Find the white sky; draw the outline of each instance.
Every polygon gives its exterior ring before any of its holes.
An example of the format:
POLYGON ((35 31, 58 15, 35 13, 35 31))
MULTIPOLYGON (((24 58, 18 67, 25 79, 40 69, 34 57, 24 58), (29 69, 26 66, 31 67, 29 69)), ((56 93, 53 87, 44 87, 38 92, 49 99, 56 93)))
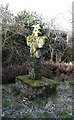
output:
POLYGON ((56 24, 60 27, 64 29, 69 31, 70 30, 71 32, 71 23, 68 22, 71 18, 72 17, 70 13, 70 12, 72 8, 72 3, 74 0, 0 0, 0 4, 3 4, 5 6, 8 2, 9 4, 9 8, 14 15, 15 15, 19 12, 25 9, 28 11, 34 11, 41 15, 42 13, 42 17, 48 20, 49 22, 50 20, 51 19, 56 17, 57 18, 56 20, 56 24))

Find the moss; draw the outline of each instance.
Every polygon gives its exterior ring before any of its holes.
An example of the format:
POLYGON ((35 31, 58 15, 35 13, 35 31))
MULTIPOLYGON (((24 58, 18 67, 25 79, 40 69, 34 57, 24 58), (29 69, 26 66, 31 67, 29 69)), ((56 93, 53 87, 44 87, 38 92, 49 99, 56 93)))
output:
POLYGON ((38 80, 33 80, 28 78, 30 77, 28 75, 25 75, 21 76, 17 76, 16 78, 20 80, 29 86, 33 88, 37 88, 45 86, 46 90, 45 88, 46 92, 49 92, 50 88, 51 89, 55 90, 57 85, 57 82, 55 82, 52 80, 42 76, 42 79, 38 80))

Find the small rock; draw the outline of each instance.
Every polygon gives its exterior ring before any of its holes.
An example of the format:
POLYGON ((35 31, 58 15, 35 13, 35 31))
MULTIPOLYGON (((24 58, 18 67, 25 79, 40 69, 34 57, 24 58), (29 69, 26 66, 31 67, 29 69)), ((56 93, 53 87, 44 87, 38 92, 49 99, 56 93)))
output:
POLYGON ((19 113, 22 115, 22 112, 19 113))
POLYGON ((72 113, 68 113, 71 115, 72 115, 72 113))
POLYGON ((5 115, 5 113, 4 113, 0 116, 4 117, 5 115))
POLYGON ((24 103, 26 100, 23 100, 24 103))

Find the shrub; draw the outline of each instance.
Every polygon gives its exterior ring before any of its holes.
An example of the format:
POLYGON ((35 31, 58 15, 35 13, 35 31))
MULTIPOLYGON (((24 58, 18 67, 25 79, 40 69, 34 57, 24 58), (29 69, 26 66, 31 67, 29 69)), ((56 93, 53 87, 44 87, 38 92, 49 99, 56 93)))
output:
POLYGON ((43 76, 50 78, 52 78, 52 79, 57 76, 59 77, 60 75, 60 80, 62 80, 63 81, 68 79, 68 75, 69 76, 73 73, 74 69, 74 65, 72 65, 64 63, 59 63, 57 64, 45 61, 43 61, 43 68, 42 72, 43 76))
POLYGON ((18 65, 14 64, 16 65, 11 65, 2 69, 2 83, 5 83, 3 84, 8 83, 14 83, 15 81, 15 77, 19 75, 28 74, 29 64, 28 62, 25 62, 22 66, 18 65))
MULTIPOLYGON (((68 64, 64 63, 59 63, 57 64, 45 61, 43 61, 42 75, 45 77, 52 79, 57 76, 58 78, 60 75, 60 80, 64 81, 70 79, 68 78, 72 78, 69 76, 72 76, 72 74, 74 71, 74 65, 72 66, 68 64)), ((2 69, 2 83, 10 83, 15 82, 15 77, 19 75, 24 75, 28 74, 29 69, 30 65, 30 62, 28 61, 26 62, 25 62, 21 65, 23 66, 21 66, 17 64, 11 65, 2 69)))

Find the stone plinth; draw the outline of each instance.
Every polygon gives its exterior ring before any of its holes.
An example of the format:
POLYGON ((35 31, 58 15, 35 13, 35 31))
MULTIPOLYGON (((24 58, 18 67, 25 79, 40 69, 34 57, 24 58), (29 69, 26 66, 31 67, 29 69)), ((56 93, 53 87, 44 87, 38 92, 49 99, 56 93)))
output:
POLYGON ((21 90, 24 94, 25 96, 29 98, 33 98, 39 95, 43 95, 44 96, 45 95, 46 96, 50 94, 51 93, 55 92, 57 86, 57 82, 54 82, 53 80, 43 77, 39 80, 36 80, 36 81, 29 78, 29 75, 24 75, 22 76, 17 76, 16 79, 16 88, 21 90))

